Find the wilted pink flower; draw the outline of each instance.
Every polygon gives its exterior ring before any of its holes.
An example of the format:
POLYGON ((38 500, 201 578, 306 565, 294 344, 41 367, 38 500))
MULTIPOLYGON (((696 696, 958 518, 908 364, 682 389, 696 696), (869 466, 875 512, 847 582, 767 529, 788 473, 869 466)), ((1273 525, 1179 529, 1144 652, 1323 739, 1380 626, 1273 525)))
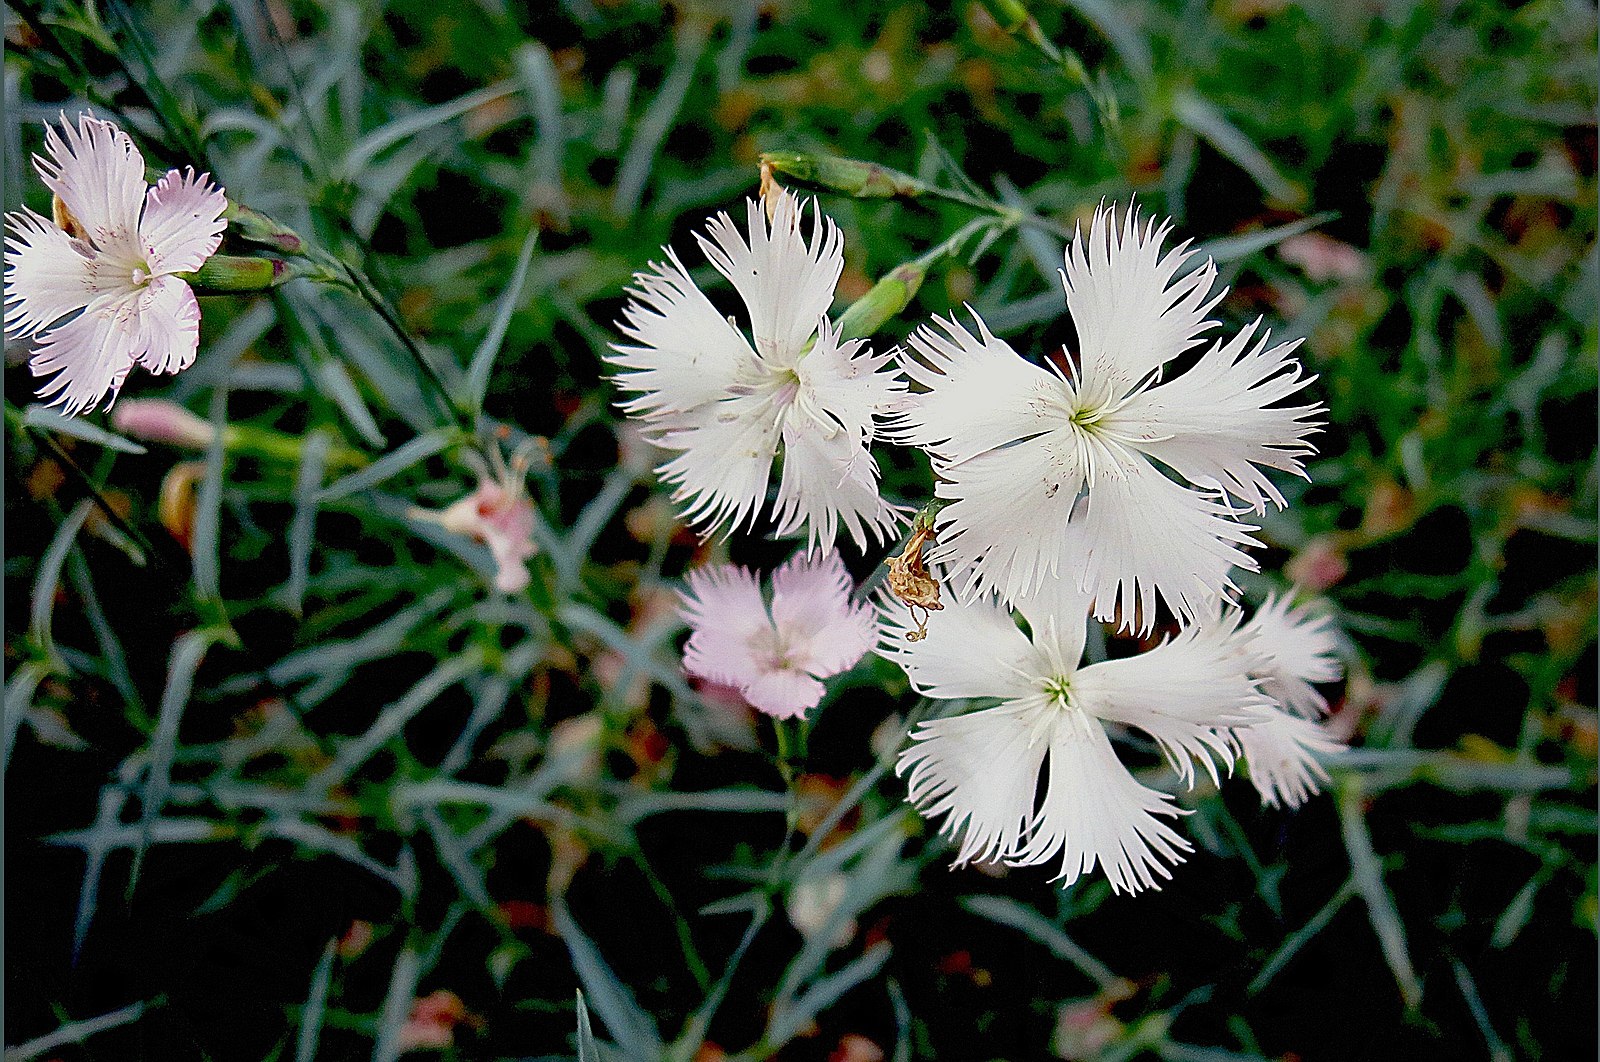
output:
POLYGON ((412 509, 412 516, 434 520, 448 530, 468 536, 488 546, 497 567, 494 586, 504 593, 517 593, 526 588, 531 580, 525 562, 537 552, 533 537, 536 511, 523 483, 533 446, 525 443, 507 463, 496 447, 489 447, 489 464, 471 455, 480 477, 477 489, 439 512, 412 509))
POLYGON ((206 175, 172 169, 152 187, 146 184, 144 159, 127 134, 112 123, 82 114, 75 129, 63 113, 61 131, 46 127, 46 158, 34 156, 36 171, 54 194, 54 220, 26 209, 6 215, 5 333, 14 337, 39 336, 30 367, 35 376, 53 376, 40 388, 40 398, 74 416, 115 398, 135 362, 153 373, 175 373, 191 365, 197 352, 200 307, 183 274, 195 272, 218 248, 224 228, 225 195, 206 175))
POLYGON ((211 424, 179 404, 166 399, 129 399, 118 405, 111 414, 111 426, 117 431, 135 438, 191 449, 205 449, 210 445, 215 433, 211 424))
POLYGON ((734 565, 718 565, 691 572, 683 599, 683 614, 693 629, 685 649, 685 668, 691 675, 736 687, 751 706, 779 718, 800 717, 822 699, 824 679, 849 670, 876 640, 871 608, 850 602, 851 580, 838 555, 797 554, 773 575, 770 610, 754 573, 734 565))

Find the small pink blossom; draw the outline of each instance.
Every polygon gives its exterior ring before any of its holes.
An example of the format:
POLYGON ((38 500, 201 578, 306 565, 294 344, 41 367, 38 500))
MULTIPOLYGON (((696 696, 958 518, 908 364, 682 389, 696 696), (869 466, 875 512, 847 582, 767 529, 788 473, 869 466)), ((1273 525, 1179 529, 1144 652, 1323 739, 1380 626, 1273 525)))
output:
POLYGON ((75 127, 63 113, 60 131, 46 126, 46 157, 34 156, 35 169, 54 196, 54 219, 24 209, 6 215, 5 331, 8 336, 38 338, 30 364, 33 375, 52 377, 40 387, 39 396, 72 417, 114 399, 135 363, 156 374, 175 373, 193 364, 197 349, 201 308, 183 275, 195 272, 218 249, 225 226, 226 197, 207 175, 172 169, 152 187, 146 184, 144 159, 128 135, 112 123, 81 114, 75 127))
POLYGON ((838 555, 798 554, 774 573, 770 609, 754 573, 740 567, 725 564, 690 572, 682 613, 693 629, 685 649, 685 667, 690 675, 735 687, 752 706, 777 718, 798 718, 819 703, 825 688, 821 680, 852 668, 876 641, 871 607, 851 603, 851 579, 838 555))
POLYGON ((447 530, 470 537, 489 547, 497 568, 494 585, 500 592, 517 593, 529 586, 530 578, 525 562, 537 552, 533 538, 536 522, 534 506, 524 483, 530 458, 536 447, 531 441, 518 448, 508 462, 496 446, 489 446, 487 463, 476 453, 470 455, 469 462, 478 471, 479 481, 474 491, 439 511, 413 509, 410 514, 416 518, 433 520, 447 530))
POLYGON ((494 586, 502 592, 515 593, 525 589, 530 581, 526 563, 536 550, 533 540, 534 516, 532 501, 522 489, 485 478, 472 493, 452 504, 440 514, 439 521, 447 529, 470 536, 488 546, 498 567, 494 586))

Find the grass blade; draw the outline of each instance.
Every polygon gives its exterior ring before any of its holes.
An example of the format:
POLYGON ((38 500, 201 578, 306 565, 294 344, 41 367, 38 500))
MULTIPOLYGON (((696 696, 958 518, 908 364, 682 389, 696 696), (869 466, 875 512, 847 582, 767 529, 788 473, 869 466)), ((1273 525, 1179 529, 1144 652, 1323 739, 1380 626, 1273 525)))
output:
POLYGON ((290 571, 286 592, 290 609, 297 615, 301 615, 309 578, 311 552, 314 540, 315 524, 326 460, 330 445, 329 436, 323 432, 314 432, 305 442, 294 488, 294 510, 288 533, 290 571))
POLYGON ((104 429, 84 418, 68 417, 50 408, 37 404, 30 404, 23 412, 23 424, 31 428, 54 431, 119 452, 133 454, 146 454, 148 449, 138 443, 104 429))
POLYGON ((571 916, 564 898, 557 895, 551 905, 552 926, 566 944, 576 973, 610 1035, 626 1057, 632 1059, 656 1059, 662 1057, 664 1048, 651 1018, 639 1005, 628 988, 619 981, 594 944, 581 930, 571 916))
POLYGON ((473 411, 481 413, 495 360, 499 354, 513 314, 521 298, 539 233, 534 227, 525 238, 512 277, 498 300, 494 320, 470 360, 465 386, 466 405, 473 411))
POLYGON ((190 700, 194 677, 206 651, 219 638, 219 632, 210 627, 185 633, 175 643, 171 653, 167 678, 158 713, 157 728, 151 742, 149 770, 141 801, 140 843, 136 846, 128 890, 131 897, 148 843, 150 826, 160 815, 170 791, 170 771, 176 756, 179 728, 183 713, 190 700))
POLYGON ((296 1062, 313 1062, 320 1039, 333 965, 338 942, 330 939, 313 973, 309 995, 302 1015, 296 1043, 296 1062))

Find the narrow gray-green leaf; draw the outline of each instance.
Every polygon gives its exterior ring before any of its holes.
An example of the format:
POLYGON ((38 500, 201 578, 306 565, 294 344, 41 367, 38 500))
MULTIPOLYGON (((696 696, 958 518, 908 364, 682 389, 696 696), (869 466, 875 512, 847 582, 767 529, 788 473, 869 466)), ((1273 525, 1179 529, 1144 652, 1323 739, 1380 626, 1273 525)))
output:
POLYGON ((378 154, 410 137, 454 119, 473 109, 516 93, 517 86, 511 81, 502 81, 437 105, 425 108, 389 122, 359 139, 348 151, 342 163, 343 172, 348 175, 359 175, 378 154))
POLYGON ((404 1048, 401 1039, 401 1033, 408 1019, 415 996, 420 970, 418 954, 409 943, 397 957, 392 972, 389 986, 379 1017, 377 1038, 371 1058, 373 1062, 397 1062, 404 1048))
POLYGON ((334 360, 320 362, 315 371, 318 383, 328 397, 333 399, 357 433, 371 446, 382 447, 387 441, 350 374, 342 362, 334 360))
POLYGON ((1088 977, 1102 990, 1111 988, 1120 980, 1105 964, 1091 955, 1063 931, 1032 908, 1008 897, 993 895, 976 895, 962 898, 961 905, 973 913, 999 924, 1018 930, 1047 949, 1056 957, 1071 964, 1088 977))
POLYGON ((294 509, 288 534, 290 568, 286 591, 290 609, 297 615, 301 614, 309 579, 310 561, 325 464, 330 445, 329 436, 323 432, 313 432, 304 442, 294 490, 294 509))
POLYGON ((313 1062, 319 1043, 337 944, 337 940, 329 940, 314 971, 307 1001, 301 1019, 296 1042, 296 1062, 313 1062))
POLYGON ((445 449, 451 443, 452 433, 445 429, 435 429, 411 440, 358 471, 336 480, 320 493, 322 504, 339 499, 376 485, 424 461, 445 449))
POLYGON ((1196 257, 1199 261, 1209 257, 1220 263, 1242 260, 1256 253, 1274 246, 1292 237, 1312 230, 1339 216, 1334 212, 1323 212, 1318 214, 1289 223, 1253 232, 1208 241, 1199 248, 1196 257))
POLYGON ((25 1062, 54 1052, 67 1045, 81 1044, 95 1034, 136 1022, 142 1017, 149 1004, 139 1002, 95 1018, 66 1023, 52 1032, 14 1047, 5 1048, 4 1062, 25 1062))
POLYGON ((1408 1010, 1414 1010, 1421 1004, 1422 986, 1409 957, 1404 926, 1392 895, 1384 882, 1381 862, 1375 850, 1364 818, 1362 806, 1363 793, 1359 784, 1348 782, 1341 786, 1337 795, 1337 807, 1352 871, 1352 884, 1366 903, 1370 920, 1387 963, 1395 979, 1408 1010))
POLYGON ((69 417, 45 406, 31 403, 23 412, 23 423, 29 427, 57 432, 116 451, 131 454, 143 454, 148 451, 144 446, 100 427, 89 420, 79 417, 69 417))
POLYGON ((631 1059, 652 1060, 661 1058, 664 1048, 652 1019, 638 1004, 630 990, 620 982, 595 945, 581 930, 571 916, 564 898, 557 896, 551 906, 553 928, 565 943, 579 979, 596 1011, 604 1022, 612 1040, 620 1047, 624 1057, 631 1059))
POLYGON ((1180 92, 1174 102, 1174 114, 1181 123, 1242 169, 1271 197, 1287 205, 1298 205, 1304 198, 1304 192, 1283 176, 1267 155, 1212 102, 1190 91, 1180 92))
POLYGON ((601 1062, 598 1045, 595 1039, 589 1012, 580 988, 576 994, 577 1042, 578 1062, 601 1062))
POLYGON ((709 35, 709 21, 691 12, 679 24, 673 64, 660 88, 641 119, 625 153, 614 191, 612 209, 617 216, 627 218, 634 214, 641 200, 659 148, 675 123, 706 47, 709 35))
POLYGON ((48 653, 53 650, 51 618, 62 569, 69 551, 93 504, 93 499, 85 498, 77 503, 62 521, 39 563, 33 586, 29 635, 40 650, 48 653))
POLYGON ((176 756, 180 723, 191 696, 194 677, 207 649, 218 639, 218 632, 210 627, 185 633, 174 643, 170 657, 168 673, 158 713, 157 727, 151 741, 149 771, 141 802, 141 842, 135 851, 133 868, 128 888, 132 892, 148 842, 149 826, 161 815, 170 789, 170 770, 176 756))
POLYGON ((497 301, 495 315, 487 332, 472 356, 467 375, 466 388, 469 408, 475 411, 482 410, 495 360, 498 356, 512 317, 522 295, 533 254, 538 240, 538 228, 530 229, 524 240, 510 280, 497 301))
POLYGON ((820 979, 803 993, 792 1006, 773 1016, 763 1040, 768 1047, 777 1048, 787 1043, 813 1020, 850 990, 878 973, 890 957, 891 949, 887 943, 878 943, 869 948, 860 956, 836 972, 820 979))
POLYGON ((227 401, 227 387, 220 384, 213 392, 209 418, 214 431, 206 454, 203 477, 199 489, 194 519, 191 552, 195 592, 203 600, 220 603, 220 531, 227 401))

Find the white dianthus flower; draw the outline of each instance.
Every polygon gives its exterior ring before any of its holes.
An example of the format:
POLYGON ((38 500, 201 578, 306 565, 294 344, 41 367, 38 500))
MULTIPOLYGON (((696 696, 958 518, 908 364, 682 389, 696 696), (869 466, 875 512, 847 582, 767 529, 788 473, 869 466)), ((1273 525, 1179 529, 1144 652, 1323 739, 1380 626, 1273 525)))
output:
POLYGON ((1145 654, 1081 667, 1089 600, 1061 579, 1017 605, 1033 634, 1023 635, 1009 610, 991 596, 949 603, 918 642, 904 636, 915 625, 900 602, 884 602, 881 654, 901 665, 919 693, 938 699, 1001 698, 999 706, 926 722, 912 733, 913 744, 902 753, 897 770, 908 777, 909 798, 925 816, 944 819, 942 832, 961 836, 955 863, 998 860, 1017 866, 1063 860, 1058 879, 1069 884, 1099 866, 1115 890, 1134 892, 1157 885, 1192 846, 1160 818, 1180 815, 1170 796, 1140 784, 1114 752, 1106 724, 1121 724, 1152 736, 1184 781, 1193 783, 1196 759, 1215 778, 1218 764, 1231 768, 1234 753, 1225 730, 1260 720, 1271 707, 1242 666, 1228 622, 1192 627, 1145 654), (1035 800, 1042 771, 1048 780, 1041 799, 1035 800))
POLYGON ((200 309, 192 289, 178 274, 194 272, 218 249, 225 226, 226 196, 203 174, 172 169, 152 187, 146 184, 144 159, 129 137, 113 123, 82 114, 76 128, 62 116, 62 132, 46 126, 46 158, 34 156, 35 168, 55 196, 55 221, 27 209, 6 214, 5 333, 13 337, 39 336, 29 367, 35 376, 54 376, 40 388, 40 397, 72 416, 114 399, 135 363, 154 373, 175 373, 191 365, 197 352, 200 309))
POLYGON ((877 465, 869 449, 877 433, 875 419, 904 386, 883 369, 892 355, 873 355, 860 340, 844 340, 826 317, 843 265, 843 238, 834 222, 814 208, 810 243, 801 233, 802 208, 793 195, 779 189, 770 221, 762 202, 747 201, 748 239, 725 213, 715 216, 697 241, 713 266, 734 285, 746 308, 754 341, 715 309, 670 248, 667 261, 639 274, 619 326, 630 342, 614 345, 618 387, 634 395, 622 407, 642 420, 650 441, 673 454, 657 469, 690 520, 708 532, 753 521, 764 506, 775 457, 783 455, 774 514, 779 535, 807 534, 810 547, 831 550, 841 525, 861 549, 870 538, 882 541, 901 518, 897 510, 879 497, 877 465))
POLYGON ((1256 544, 1228 495, 1258 513, 1285 500, 1263 468, 1301 474, 1320 406, 1280 404, 1311 381, 1291 356, 1299 341, 1272 346, 1258 319, 1230 339, 1210 344, 1188 370, 1164 379, 1164 366, 1196 345, 1221 294, 1210 294, 1216 271, 1210 261, 1180 277, 1186 247, 1160 253, 1169 226, 1139 220, 1131 209, 1120 226, 1106 206, 1068 249, 1062 281, 1080 340, 1079 356, 1066 372, 1029 363, 977 321, 977 335, 949 319, 915 332, 900 365, 924 391, 905 400, 890 433, 895 441, 928 449, 941 482, 940 544, 930 555, 973 591, 994 590, 1015 601, 1056 577, 1071 580, 1094 601, 1095 615, 1144 632, 1154 627, 1158 595, 1186 623, 1208 612, 1218 596, 1232 590, 1231 568, 1256 568, 1244 548, 1256 544))

